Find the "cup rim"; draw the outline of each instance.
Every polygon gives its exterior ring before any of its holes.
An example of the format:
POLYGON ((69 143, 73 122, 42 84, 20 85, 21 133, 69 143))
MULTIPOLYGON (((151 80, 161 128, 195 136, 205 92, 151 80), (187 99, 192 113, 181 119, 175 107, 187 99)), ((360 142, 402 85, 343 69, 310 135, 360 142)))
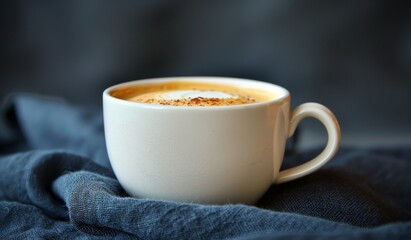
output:
POLYGON ((116 102, 116 103, 133 107, 139 107, 155 109, 168 109, 191 110, 195 109, 198 110, 218 110, 237 109, 241 109, 253 107, 264 106, 276 103, 280 103, 286 101, 290 98, 290 94, 288 90, 283 87, 272 83, 249 79, 241 78, 225 77, 203 76, 184 76, 180 77, 163 77, 134 80, 113 85, 107 88, 103 92, 103 102, 108 100, 116 102), (203 82, 234 85, 242 87, 247 86, 256 86, 256 88, 260 88, 266 91, 274 91, 276 95, 281 95, 279 96, 267 101, 245 104, 236 105, 212 106, 182 106, 164 105, 144 103, 135 102, 113 97, 110 93, 115 89, 121 87, 137 85, 149 83, 155 83, 168 82, 171 81, 203 82))

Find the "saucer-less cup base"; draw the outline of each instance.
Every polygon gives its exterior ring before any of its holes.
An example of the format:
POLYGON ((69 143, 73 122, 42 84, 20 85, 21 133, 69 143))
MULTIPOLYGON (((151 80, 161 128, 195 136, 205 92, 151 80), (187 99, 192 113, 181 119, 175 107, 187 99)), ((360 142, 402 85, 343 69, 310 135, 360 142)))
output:
POLYGON ((330 160, 338 149, 340 141, 340 131, 338 123, 333 114, 324 106, 314 103, 306 103, 297 107, 290 114, 290 97, 287 90, 274 84, 242 79, 210 77, 179 77, 177 78, 161 78, 135 81, 113 86, 103 92, 103 102, 105 135, 110 162, 117 178, 128 194, 135 197, 213 204, 240 203, 251 204, 257 201, 271 185, 288 181, 304 176, 318 169, 330 160), (210 107, 201 107, 167 106, 137 103, 112 97, 109 92, 119 87, 176 80, 183 81, 201 81, 230 84, 272 91, 277 97, 270 101, 245 105, 210 107), (287 138, 291 136, 300 121, 307 117, 314 117, 322 122, 328 133, 328 142, 322 153, 315 158, 299 166, 279 172, 281 166, 287 138))

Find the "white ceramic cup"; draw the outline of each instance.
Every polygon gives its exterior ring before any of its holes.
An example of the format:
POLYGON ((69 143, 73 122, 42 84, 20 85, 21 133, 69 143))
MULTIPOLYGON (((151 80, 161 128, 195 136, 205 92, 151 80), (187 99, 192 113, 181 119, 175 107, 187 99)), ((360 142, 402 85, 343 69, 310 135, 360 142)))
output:
POLYGON ((340 142, 340 128, 335 116, 325 107, 316 103, 306 103, 298 106, 290 114, 290 96, 288 90, 273 84, 251 80, 219 77, 174 77, 133 81, 117 85, 106 89, 103 94, 104 123, 107 148, 111 165, 118 180, 128 194, 135 197, 214 204, 235 203, 253 204, 267 191, 271 184, 278 184, 302 177, 315 171, 328 162, 337 152, 340 142), (110 95, 114 89, 125 86, 167 82, 176 80, 228 84, 241 87, 262 89, 274 93, 277 97, 268 101, 242 105, 201 107, 202 106, 168 106, 133 102, 116 98, 110 95), (324 125, 328 133, 328 142, 324 150, 315 158, 301 165, 279 172, 282 163, 286 141, 294 132, 299 122, 306 117, 316 118, 324 125))

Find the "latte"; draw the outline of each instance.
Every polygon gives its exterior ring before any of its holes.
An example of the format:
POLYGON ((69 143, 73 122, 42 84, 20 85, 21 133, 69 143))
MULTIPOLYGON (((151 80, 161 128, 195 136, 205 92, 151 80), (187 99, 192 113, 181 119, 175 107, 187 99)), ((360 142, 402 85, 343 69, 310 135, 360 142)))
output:
POLYGON ((111 92, 111 96, 130 101, 142 103, 178 106, 220 106, 248 104, 267 101, 276 97, 273 94, 259 89, 254 89, 223 84, 200 82, 174 81, 170 82, 165 82, 158 84, 154 83, 150 84, 130 86, 116 89, 111 92))

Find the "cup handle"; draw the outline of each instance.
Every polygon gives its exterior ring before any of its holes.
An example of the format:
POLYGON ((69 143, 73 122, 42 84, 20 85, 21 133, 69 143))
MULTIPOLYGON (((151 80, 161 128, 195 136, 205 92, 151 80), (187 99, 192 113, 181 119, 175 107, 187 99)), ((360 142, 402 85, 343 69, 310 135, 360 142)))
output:
POLYGON ((278 184, 290 181, 307 175, 317 170, 333 158, 339 148, 341 136, 340 128, 337 120, 334 115, 329 109, 322 105, 317 103, 305 103, 296 107, 292 112, 288 137, 292 136, 301 120, 308 117, 312 117, 318 119, 326 128, 328 135, 328 141, 325 148, 318 156, 311 160, 298 166, 287 169, 279 172, 278 178, 275 180, 275 184, 278 184))

